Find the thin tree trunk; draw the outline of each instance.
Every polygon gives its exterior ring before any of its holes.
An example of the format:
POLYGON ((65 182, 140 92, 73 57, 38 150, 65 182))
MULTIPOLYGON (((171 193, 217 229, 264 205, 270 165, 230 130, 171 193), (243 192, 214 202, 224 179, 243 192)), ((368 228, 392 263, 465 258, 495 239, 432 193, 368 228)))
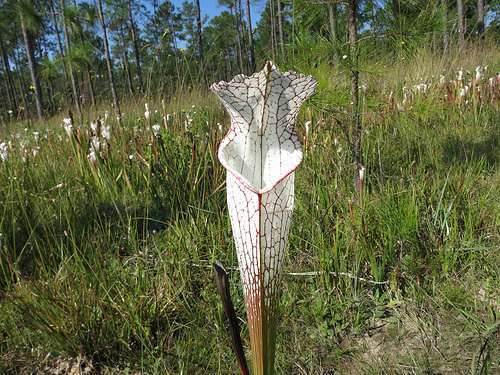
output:
POLYGON ((271 32, 271 36, 272 54, 273 60, 276 61, 277 51, 276 44, 277 46, 276 30, 275 17, 275 13, 274 4, 273 0, 269 1, 270 12, 271 32))
POLYGON ((247 18, 247 25, 249 44, 249 61, 250 69, 252 73, 256 70, 255 54, 254 47, 254 43, 252 27, 251 15, 251 11, 250 0, 246 0, 247 18))
POLYGON ((37 112, 38 119, 41 120, 43 119, 43 107, 42 94, 37 68, 37 62, 35 58, 33 47, 32 38, 30 33, 25 24, 24 18, 21 12, 20 14, 21 24, 21 29, 24 41, 27 57, 30 74, 35 96, 35 101, 37 112))
MULTIPOLYGON (((83 117, 81 108, 80 103, 79 93, 76 79, 71 62, 66 59, 65 60, 70 78, 71 84, 74 103, 76 108, 77 114, 81 123, 83 123, 83 117)), ((60 0, 61 13, 66 52, 69 53, 70 49, 70 41, 69 34, 67 26, 65 14, 64 15, 65 9, 65 0, 60 0)))
POLYGON ((244 67, 248 67, 248 48, 247 42, 245 36, 245 24, 243 20, 243 15, 244 11, 242 5, 241 0, 237 0, 238 6, 238 16, 240 35, 241 35, 242 47, 243 54, 242 55, 243 65, 244 67))
MULTIPOLYGON (((237 13, 237 7, 230 6, 230 12, 233 17, 234 17, 235 23, 237 50, 237 56, 238 64, 240 69, 240 73, 244 72, 243 71, 243 63, 242 50, 240 32, 239 23, 237 13), (233 14, 233 9, 235 10, 233 14)), ((236 1, 235 4, 236 6, 236 1)))
POLYGON ((132 98, 134 96, 134 92, 132 76, 129 63, 128 54, 127 50, 123 49, 123 60, 124 68, 128 85, 129 89, 129 92, 132 98))
MULTIPOLYGON (((67 81, 69 80, 64 60, 65 56, 63 45, 61 39, 60 32, 56 16, 55 6, 54 8, 53 0, 49 0, 49 4, 50 8, 52 21, 54 26, 54 31, 55 29, 57 43, 60 55, 63 62, 64 69, 63 71, 65 78, 66 82, 67 81)), ((60 11, 63 12, 63 10, 60 11)))
POLYGON ((448 1, 446 0, 441 0, 442 2, 442 14, 443 20, 442 18, 443 26, 443 53, 446 53, 448 49, 449 44, 448 27, 448 1))
POLYGON ((362 186, 362 180, 361 171, 364 169, 362 165, 362 137, 361 118, 359 108, 359 73, 357 63, 357 0, 349 0, 348 5, 348 36, 351 64, 351 97, 353 124, 353 137, 352 137, 354 160, 357 168, 355 180, 356 191, 361 194, 362 186))
POLYGON ((1 57, 5 73, 7 77, 6 83, 9 100, 11 106, 11 110, 15 113, 17 113, 18 105, 15 90, 14 82, 13 80, 7 53, 3 41, 1 33, 0 35, 0 57, 1 57))
POLYGON ((337 37, 337 19, 336 21, 337 15, 337 8, 336 4, 332 1, 328 2, 329 17, 330 35, 332 43, 336 43, 338 38, 337 37))
POLYGON ((464 15, 463 0, 457 0, 457 10, 458 30, 459 46, 459 50, 462 51, 465 49, 465 30, 464 15))
POLYGON ((141 92, 143 92, 143 85, 142 74, 141 63, 139 43, 137 32, 132 12, 132 0, 128 0, 128 11, 130 26, 133 45, 135 58, 136 62, 136 70, 139 83, 139 87, 141 92))
POLYGON ((484 13, 485 9, 484 0, 477 0, 477 4, 478 32, 478 36, 482 39, 483 39, 484 27, 484 21, 485 15, 484 13))
POLYGON ((98 14, 103 34, 103 41, 105 52, 105 56, 107 68, 108 77, 111 91, 113 99, 114 107, 118 121, 121 126, 122 123, 122 117, 120 108, 119 99, 116 91, 111 58, 107 33, 107 29, 104 17, 102 5, 102 0, 96 0, 97 2, 98 14))
POLYGON ((24 108, 25 114, 24 112, 24 117, 28 119, 31 117, 27 99, 26 94, 25 84, 24 84, 22 75, 20 69, 21 65, 18 57, 15 52, 13 55, 14 59, 14 63, 16 67, 20 67, 16 74, 18 86, 19 86, 19 91, 24 108))
POLYGON ((54 100, 54 87, 53 82, 52 80, 48 80, 47 85, 47 91, 49 99, 50 111, 50 113, 54 113, 56 108, 54 100))
POLYGON ((276 0, 277 2, 277 8, 278 28, 279 38, 280 48, 281 58, 284 62, 285 58, 284 40, 283 27, 283 20, 282 7, 281 0, 276 0))
POLYGON ((202 30, 201 11, 200 4, 200 0, 196 0, 196 13, 197 35, 197 39, 198 55, 200 67, 200 71, 203 79, 206 85, 206 78, 204 68, 204 58, 203 47, 202 30))

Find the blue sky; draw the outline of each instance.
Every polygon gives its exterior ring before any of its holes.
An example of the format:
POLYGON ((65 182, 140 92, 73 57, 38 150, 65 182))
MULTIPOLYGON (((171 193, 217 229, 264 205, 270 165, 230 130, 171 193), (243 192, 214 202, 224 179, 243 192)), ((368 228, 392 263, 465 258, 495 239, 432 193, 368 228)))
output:
MULTIPOLYGON (((227 8, 218 5, 218 0, 200 0, 200 5, 202 13, 205 16, 212 17, 217 15, 227 8)), ((256 24, 259 19, 265 5, 265 0, 260 0, 256 1, 252 0, 251 2, 252 14, 252 24, 256 24)), ((180 7, 182 3, 187 0, 171 0, 175 6, 180 7)), ((242 0, 243 7, 245 7, 246 0, 242 0)), ((144 1, 142 2, 150 4, 150 1, 144 1)), ((193 1, 189 0, 187 1, 193 1)))

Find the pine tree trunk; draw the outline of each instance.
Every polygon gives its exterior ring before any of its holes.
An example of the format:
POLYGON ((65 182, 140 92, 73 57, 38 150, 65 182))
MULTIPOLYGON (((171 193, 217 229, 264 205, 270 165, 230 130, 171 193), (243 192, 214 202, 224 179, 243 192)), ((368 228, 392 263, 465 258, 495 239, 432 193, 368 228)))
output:
MULTIPOLYGON (((79 92, 76 79, 71 62, 66 59, 65 60, 70 78, 71 84, 74 103, 76 108, 77 114, 81 123, 83 123, 83 117, 80 103, 79 92)), ((70 49, 70 40, 64 12, 65 12, 65 0, 60 0, 60 4, 62 21, 66 52, 69 53, 70 49)))
POLYGON ((6 83, 9 100, 11 107, 10 109, 15 113, 17 113, 18 105, 15 90, 14 82, 12 77, 12 73, 10 69, 10 65, 7 53, 3 41, 1 33, 0 35, 0 55, 5 73, 7 77, 6 83))
POLYGON ((277 2, 277 10, 278 28, 279 38, 280 48, 281 58, 283 62, 285 59, 284 39, 283 28, 283 20, 282 7, 281 0, 276 0, 277 2))
POLYGON ((337 19, 336 21, 337 15, 337 5, 331 1, 328 3, 330 31, 331 42, 336 43, 338 39, 337 36, 337 19))
POLYGON ((128 11, 130 26, 133 45, 135 58, 136 62, 136 68, 140 91, 143 92, 143 85, 142 74, 141 63, 139 43, 137 32, 134 21, 132 11, 132 7, 131 0, 128 0, 128 11))
POLYGON ((484 28, 485 8, 484 4, 484 0, 477 0, 477 8, 478 28, 478 35, 482 40, 483 38, 484 28))
POLYGON ((37 62, 35 58, 33 47, 32 38, 30 33, 26 26, 22 13, 20 13, 21 25, 21 29, 25 46, 30 74, 33 88, 34 90, 35 101, 38 119, 41 120, 43 119, 43 107, 42 94, 37 68, 37 62))
POLYGON ((203 47, 202 30, 201 11, 200 4, 200 0, 196 0, 196 13, 197 35, 197 39, 198 55, 200 67, 200 72, 205 83, 205 85, 207 84, 206 79, 206 77, 204 67, 204 56, 203 47))
POLYGON ((245 36, 245 31, 244 29, 245 25, 243 19, 243 9, 242 5, 241 0, 237 0, 238 6, 238 13, 237 11, 239 28, 240 37, 242 44, 242 63, 243 67, 247 67, 248 66, 247 61, 248 63, 248 47, 247 42, 245 36))
POLYGON ((274 4, 273 0, 269 1, 270 12, 271 32, 271 38, 272 56, 274 61, 276 61, 277 53, 277 47, 276 49, 277 42, 276 34, 275 13, 274 4))
MULTIPOLYGON (((19 91, 24 109, 24 116, 27 120, 31 118, 30 110, 28 105, 28 101, 26 95, 27 90, 26 89, 21 72, 17 70, 16 78, 17 76, 17 83, 19 87, 19 91)), ((13 55, 14 61, 14 65, 17 66, 21 66, 20 63, 18 56, 15 52, 13 55)))
POLYGON ((55 29, 57 43, 60 55, 63 62, 64 69, 63 70, 64 75, 65 79, 65 82, 69 81, 69 79, 66 68, 65 61, 65 55, 63 45, 61 39, 60 32, 56 16, 55 8, 53 2, 53 0, 49 0, 49 4, 51 13, 52 22, 54 26, 54 31, 55 29))
POLYGON ((457 12, 458 30, 459 46, 459 50, 462 51, 465 49, 465 30, 464 15, 463 0, 457 0, 457 12))
POLYGON ((105 22, 101 0, 97 0, 98 14, 103 34, 103 42, 104 46, 106 63, 107 67, 108 77, 113 99, 114 107, 118 121, 121 126, 122 123, 122 117, 120 108, 119 99, 116 90, 113 72, 113 70, 110 52, 106 25, 105 22))
POLYGON ((130 66, 128 57, 128 53, 125 49, 123 52, 123 58, 124 70, 125 72, 130 94, 133 98, 134 92, 132 80, 132 75, 130 70, 130 66))
POLYGON ((446 0, 441 0, 442 2, 442 14, 443 20, 442 18, 443 26, 443 53, 446 53, 448 49, 449 44, 448 27, 447 28, 448 22, 448 1, 446 0))
POLYGON ((249 61, 250 69, 252 73, 255 72, 256 68, 254 45, 251 16, 251 11, 250 0, 246 0, 247 17, 248 29, 247 27, 248 32, 249 46, 249 61))
POLYGON ((362 137, 361 118, 359 108, 359 73, 357 63, 357 0, 349 0, 348 5, 348 38, 351 63, 351 78, 351 97, 353 128, 352 139, 354 160, 356 164, 356 170, 355 183, 357 194, 361 193, 362 185, 362 179, 360 171, 363 170, 362 161, 362 137))
POLYGON ((237 50, 237 59, 240 70, 239 74, 243 72, 243 63, 242 50, 239 23, 237 13, 237 8, 235 5, 234 9, 231 5, 230 8, 230 12, 233 17, 234 17, 235 23, 237 50), (233 9, 235 10, 233 15, 233 9))

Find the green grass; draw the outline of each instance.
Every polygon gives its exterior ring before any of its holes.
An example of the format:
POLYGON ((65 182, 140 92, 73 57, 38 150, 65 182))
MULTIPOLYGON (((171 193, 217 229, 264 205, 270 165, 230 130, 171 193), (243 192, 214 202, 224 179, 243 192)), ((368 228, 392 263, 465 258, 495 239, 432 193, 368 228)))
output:
MULTIPOLYGON (((493 373, 500 370, 499 331, 500 197, 500 117, 497 103, 471 101, 467 106, 444 103, 436 86, 402 112, 392 110, 387 99, 391 88, 400 96, 401 81, 419 83, 414 65, 428 76, 441 74, 442 65, 429 63, 431 56, 415 57, 415 63, 362 76, 369 85, 364 100, 364 158, 367 171, 366 188, 361 203, 353 203, 353 167, 343 129, 349 102, 344 74, 321 66, 313 71, 321 82, 318 94, 303 108, 297 126, 301 136, 305 120, 313 120, 305 156, 296 178, 296 205, 285 264, 285 272, 319 271, 317 276, 289 275, 284 278, 276 363, 278 373, 493 373)), ((0 373, 41 373, 65 361, 88 362, 101 373, 233 373, 237 372, 210 264, 218 258, 228 267, 237 265, 225 200, 225 173, 216 157, 217 145, 224 135, 216 124, 228 125, 228 118, 213 96, 197 90, 167 100, 167 113, 176 113, 159 140, 153 137, 143 116, 143 104, 127 105, 123 130, 112 122, 112 140, 108 154, 94 166, 87 159, 89 137, 82 131, 80 145, 75 137, 68 138, 56 118, 25 131, 22 124, 12 124, 0 136, 0 140, 13 139, 9 160, 0 164, 0 373), (19 143, 22 138, 32 146, 34 129, 40 131, 39 154, 22 161, 19 143), (193 121, 186 132, 186 111, 193 121)), ((231 272, 233 298, 239 317, 246 319, 239 273, 231 272)), ((489 72, 498 71, 498 50, 474 58, 490 65, 489 72)), ((160 122, 162 109, 159 100, 149 99, 151 109, 158 109, 151 122, 160 122)), ((467 61, 472 72, 477 61, 467 61)), ((447 71, 450 78, 457 63, 447 71)))

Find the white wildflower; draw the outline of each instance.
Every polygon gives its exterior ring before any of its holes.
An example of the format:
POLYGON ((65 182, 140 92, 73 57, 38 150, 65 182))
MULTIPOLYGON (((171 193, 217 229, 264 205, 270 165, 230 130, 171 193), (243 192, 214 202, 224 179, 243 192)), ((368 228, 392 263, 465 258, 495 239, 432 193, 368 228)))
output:
POLYGON ((32 153, 33 157, 36 157, 40 150, 40 147, 37 146, 32 149, 32 153))
POLYGON ((306 121, 304 125, 305 127, 305 133, 307 139, 309 135, 310 126, 312 123, 313 122, 309 120, 307 121, 306 121))
POLYGON ((93 150, 91 150, 87 156, 87 157, 90 162, 95 163, 97 162, 97 156, 95 151, 93 150))
POLYGON ((92 137, 91 140, 91 151, 93 151, 98 152, 100 149, 100 141, 98 137, 92 137))
POLYGON ((346 60, 344 59, 347 59, 348 56, 347 55, 343 55, 342 58, 342 59, 346 60))
POLYGON ((38 131, 34 131, 36 132, 33 132, 34 139, 37 144, 40 138, 40 133, 38 131))
POLYGON ((494 77, 490 77, 488 80, 488 84, 490 88, 493 88, 495 84, 495 79, 494 77))
POLYGON ((160 126, 159 124, 156 124, 152 125, 152 131, 155 136, 159 136, 161 127, 160 126))
POLYGON ((145 109, 144 116, 146 119, 147 120, 151 119, 150 118, 150 113, 148 103, 145 103, 145 109))
POLYGON ((93 132, 97 132, 98 128, 98 123, 93 121, 91 121, 90 126, 90 127, 93 132))
POLYGON ((8 147, 7 143, 3 142, 1 142, 0 145, 0 158, 3 162, 4 161, 8 160, 9 153, 8 152, 8 147))
POLYGON ((476 74, 475 77, 476 81, 480 81, 482 79, 484 70, 483 71, 483 67, 479 66, 478 65, 475 69, 476 74))
POLYGON ((104 139, 106 139, 109 143, 111 136, 111 126, 109 125, 104 125, 101 130, 101 134, 104 139))
POLYGON ((72 122, 70 118, 64 118, 63 121, 63 126, 68 136, 71 136, 73 132, 73 126, 72 122))

